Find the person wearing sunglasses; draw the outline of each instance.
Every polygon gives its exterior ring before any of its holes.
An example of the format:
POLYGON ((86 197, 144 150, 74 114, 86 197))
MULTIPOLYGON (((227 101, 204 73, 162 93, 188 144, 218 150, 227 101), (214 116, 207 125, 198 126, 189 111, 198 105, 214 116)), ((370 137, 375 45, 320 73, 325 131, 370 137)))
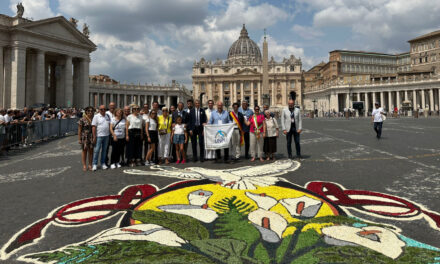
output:
POLYGON ((136 165, 141 165, 142 153, 142 139, 143 141, 142 128, 143 121, 140 112, 140 107, 137 105, 132 105, 132 114, 126 118, 126 129, 127 153, 128 164, 132 167, 136 165))
POLYGON ((106 109, 104 105, 99 106, 99 113, 93 117, 92 124, 93 138, 93 142, 95 146, 93 156, 93 165, 92 170, 95 171, 97 170, 98 160, 101 151, 101 168, 105 170, 108 168, 105 162, 106 156, 107 146, 109 142, 110 129, 109 128, 111 120, 110 116, 105 113, 106 109))
POLYGON ((84 115, 78 122, 78 139, 81 146, 82 154, 82 159, 83 171, 87 171, 87 169, 92 170, 93 147, 92 120, 94 116, 94 108, 88 105, 85 109, 84 115), (87 160, 88 162, 88 168, 87 165, 87 160))

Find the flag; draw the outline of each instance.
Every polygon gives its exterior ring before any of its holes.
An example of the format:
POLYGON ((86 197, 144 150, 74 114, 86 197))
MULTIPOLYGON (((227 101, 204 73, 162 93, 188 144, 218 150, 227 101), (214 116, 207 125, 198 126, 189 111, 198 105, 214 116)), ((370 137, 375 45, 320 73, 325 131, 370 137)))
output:
POLYGON ((215 125, 205 125, 204 127, 205 149, 210 150, 229 148, 229 144, 232 137, 233 132, 234 128, 234 123, 227 123, 229 124, 215 125))

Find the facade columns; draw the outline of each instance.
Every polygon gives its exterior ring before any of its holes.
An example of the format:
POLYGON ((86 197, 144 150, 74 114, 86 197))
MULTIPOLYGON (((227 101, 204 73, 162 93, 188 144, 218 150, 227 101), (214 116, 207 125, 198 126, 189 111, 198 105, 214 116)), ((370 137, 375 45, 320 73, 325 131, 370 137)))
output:
POLYGON ((433 89, 430 89, 429 92, 429 98, 430 102, 429 103, 429 107, 430 111, 434 111, 434 100, 433 89))
MULTIPOLYGON (((219 101, 223 102, 224 100, 224 95, 223 86, 223 82, 221 82, 217 85, 219 85, 219 101)), ((215 105, 217 102, 214 102, 215 105)))
POLYGON ((408 92, 406 89, 404 92, 404 100, 407 101, 408 101, 408 92))
POLYGON ((398 109, 399 110, 400 110, 401 100, 400 95, 400 91, 397 91, 396 94, 396 105, 398 109))
POLYGON ((64 72, 65 78, 64 76, 65 84, 65 99, 64 106, 71 107, 73 103, 73 82, 72 63, 72 57, 70 56, 66 56, 65 63, 64 72))
POLYGON ((375 104, 377 100, 376 97, 376 92, 373 92, 372 95, 372 101, 373 107, 374 109, 374 104, 375 104))
POLYGON ((242 103, 244 100, 244 81, 241 81, 240 84, 240 102, 242 103))
POLYGON ((272 81, 271 85, 272 97, 271 95, 272 100, 271 101, 271 105, 274 105, 272 106, 276 105, 276 98, 275 85, 275 81, 272 81))
POLYGON ((330 111, 334 111, 332 110, 338 111, 338 95, 334 93, 331 93, 330 98, 330 111))
POLYGON ((26 47, 21 47, 16 46, 12 47, 11 66, 11 96, 10 107, 16 109, 25 107, 25 87, 26 81, 25 83, 26 63, 26 47))
POLYGON ((358 102, 361 101, 361 94, 359 93, 357 93, 357 100, 358 102))
POLYGON ((346 97, 345 107, 348 108, 350 107, 350 93, 348 93, 347 92, 346 97))
POLYGON ((425 104, 425 93, 423 89, 421 91, 421 109, 425 109, 426 105, 425 104))
POLYGON ((262 92, 261 85, 261 81, 258 81, 257 83, 258 95, 258 99, 257 97, 258 103, 258 105, 261 106, 262 104, 262 92))
POLYGON ((250 82, 251 90, 251 95, 250 100, 251 100, 250 104, 253 108, 255 106, 254 93, 254 87, 255 83, 254 82, 250 82))

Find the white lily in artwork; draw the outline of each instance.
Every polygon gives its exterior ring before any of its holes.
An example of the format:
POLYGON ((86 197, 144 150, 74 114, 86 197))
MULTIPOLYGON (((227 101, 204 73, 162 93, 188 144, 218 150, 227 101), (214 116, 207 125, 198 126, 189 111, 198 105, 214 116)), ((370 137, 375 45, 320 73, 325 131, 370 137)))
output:
POLYGON ((117 240, 128 241, 132 240, 147 241, 155 242, 161 244, 174 247, 178 247, 188 242, 181 238, 174 232, 159 225, 153 224, 139 224, 120 228, 112 228, 104 231, 92 238, 86 241, 89 244, 99 244, 103 243, 117 240))
POLYGON ((221 183, 225 187, 233 189, 249 190, 253 190, 257 189, 257 186, 269 186, 273 185, 279 181, 284 181, 284 179, 279 177, 280 176, 296 170, 301 166, 299 162, 288 159, 286 160, 279 160, 268 164, 256 166, 247 166, 230 169, 209 169, 200 167, 174 168, 176 167, 155 165, 150 167, 152 170, 143 171, 143 170, 132 169, 124 170, 124 173, 130 174, 166 177, 185 179, 207 179, 221 183))
POLYGON ((162 211, 185 215, 192 217, 202 222, 206 223, 210 223, 217 219, 218 215, 213 209, 209 208, 207 203, 209 198, 211 197, 213 193, 209 191, 203 190, 196 190, 198 191, 191 192, 188 196, 189 204, 181 204, 165 205, 157 207, 162 211))
POLYGON ((246 192, 246 196, 255 201, 259 207, 257 210, 253 211, 248 214, 248 218, 254 225, 258 229, 262 236, 263 240, 273 243, 276 243, 280 241, 283 233, 286 228, 288 223, 285 218, 276 212, 268 211, 279 202, 275 198, 268 196, 264 194, 257 194, 246 192))
POLYGON ((305 196, 300 196, 302 197, 294 198, 289 198, 280 200, 280 202, 289 212, 292 216, 297 217, 301 217, 310 218, 315 216, 318 212, 322 205, 322 201, 305 196))
POLYGON ((395 233, 387 229, 381 227, 371 226, 359 228, 348 226, 332 226, 330 227, 323 227, 322 232, 325 236, 325 241, 329 244, 342 246, 345 245, 353 245, 362 246, 378 252, 390 258, 395 259, 401 255, 403 251, 402 248, 405 244, 395 233))

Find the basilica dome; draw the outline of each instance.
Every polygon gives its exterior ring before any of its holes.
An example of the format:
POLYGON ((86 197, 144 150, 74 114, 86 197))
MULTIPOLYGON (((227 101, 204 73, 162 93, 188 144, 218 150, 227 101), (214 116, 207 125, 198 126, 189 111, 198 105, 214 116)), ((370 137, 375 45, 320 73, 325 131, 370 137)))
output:
POLYGON ((260 49, 256 43, 251 39, 249 38, 248 33, 243 23, 243 27, 240 33, 239 39, 234 42, 231 46, 228 53, 228 60, 232 61, 235 60, 240 60, 242 59, 254 61, 261 61, 261 54, 260 49))

